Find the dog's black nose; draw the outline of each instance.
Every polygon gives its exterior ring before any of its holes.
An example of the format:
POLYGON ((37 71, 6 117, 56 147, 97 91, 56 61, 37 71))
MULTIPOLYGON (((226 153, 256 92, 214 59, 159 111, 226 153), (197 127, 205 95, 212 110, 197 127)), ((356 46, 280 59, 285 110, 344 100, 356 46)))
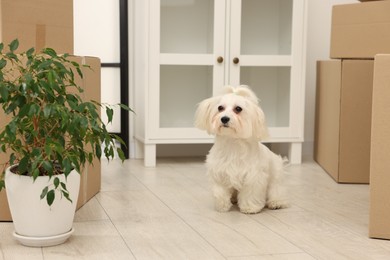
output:
POLYGON ((221 122, 224 124, 227 124, 230 120, 230 118, 226 116, 225 116, 221 118, 221 122))

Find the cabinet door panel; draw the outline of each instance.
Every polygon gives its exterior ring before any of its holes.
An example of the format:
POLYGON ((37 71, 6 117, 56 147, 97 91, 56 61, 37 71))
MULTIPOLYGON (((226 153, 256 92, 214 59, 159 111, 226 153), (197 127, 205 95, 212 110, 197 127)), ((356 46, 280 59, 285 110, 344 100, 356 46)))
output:
POLYGON ((240 78, 240 83, 251 87, 260 100, 260 104, 265 114, 268 127, 288 127, 290 122, 289 118, 290 114, 290 67, 241 67, 240 78))
POLYGON ((150 137, 157 139, 167 139, 172 140, 177 137, 184 138, 204 138, 205 134, 198 130, 194 132, 188 129, 194 129, 194 116, 197 104, 201 101, 213 95, 215 86, 220 86, 224 84, 225 66, 225 12, 226 0, 160 0, 158 6, 152 5, 151 12, 152 21, 151 25, 150 52, 151 52, 149 84, 151 88, 150 107, 148 114, 150 118, 150 137))
POLYGON ((304 87, 303 80, 305 29, 305 20, 306 0, 230 0, 230 18, 228 42, 229 50, 229 73, 227 83, 234 85, 249 85, 256 93, 261 100, 261 105, 266 115, 272 141, 282 141, 301 138, 303 105, 302 95, 304 87))
POLYGON ((160 45, 161 53, 213 53, 214 23, 214 0, 161 0, 161 12, 160 16, 161 26, 160 24, 161 40, 160 45))
POLYGON ((212 89, 213 79, 212 66, 175 65, 162 65, 160 69, 160 117, 159 128, 170 128, 193 127, 195 110, 198 103, 212 95, 212 89))
POLYGON ((241 13, 241 49, 240 53, 243 55, 287 55, 291 54, 292 21, 292 0, 242 0, 241 13))

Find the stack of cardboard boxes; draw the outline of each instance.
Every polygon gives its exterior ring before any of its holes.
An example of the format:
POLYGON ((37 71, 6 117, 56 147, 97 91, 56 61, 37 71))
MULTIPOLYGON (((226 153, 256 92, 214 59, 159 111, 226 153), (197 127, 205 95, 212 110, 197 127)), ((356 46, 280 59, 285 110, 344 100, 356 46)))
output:
POLYGON ((370 183, 370 214, 369 233, 370 237, 390 239, 390 89, 390 1, 363 1, 355 4, 337 5, 333 7, 331 35, 331 46, 330 55, 333 60, 321 61, 317 62, 317 99, 315 160, 339 183, 370 183))
MULTIPOLYGON (((50 47, 54 49, 59 53, 66 53, 73 54, 73 0, 0 0, 0 42, 3 42, 5 46, 13 40, 17 38, 20 43, 18 51, 25 51, 34 46, 38 50, 46 47, 50 47)), ((88 64, 92 69, 84 69, 83 73, 85 77, 77 79, 79 83, 84 89, 84 99, 100 101, 100 60, 94 57, 74 56, 73 59, 80 64, 88 64)), ((81 181, 79 197, 77 204, 78 209, 84 204, 100 190, 101 184, 101 168, 100 161, 96 159, 92 166, 86 167, 81 177, 81 181)), ((5 189, 0 192, 0 221, 11 221, 12 219, 8 206, 5 189)), ((0 109, 0 130, 6 124, 7 118, 0 109)), ((9 157, 5 154, 0 152, 0 165, 4 164, 9 157)))

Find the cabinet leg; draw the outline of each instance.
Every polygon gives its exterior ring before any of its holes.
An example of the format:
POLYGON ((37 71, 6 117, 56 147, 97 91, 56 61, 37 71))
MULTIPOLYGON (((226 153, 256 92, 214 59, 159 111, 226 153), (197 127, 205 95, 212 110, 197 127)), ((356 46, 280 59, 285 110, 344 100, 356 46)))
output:
POLYGON ((143 159, 144 157, 144 146, 143 142, 140 141, 136 139, 135 142, 135 158, 138 159, 143 159))
POLYGON ((302 143, 300 142, 296 142, 298 143, 290 143, 289 152, 289 162, 292 164, 301 164, 302 160, 302 143))
POLYGON ((145 144, 144 147, 144 166, 147 167, 155 167, 156 165, 156 145, 154 144, 145 144))

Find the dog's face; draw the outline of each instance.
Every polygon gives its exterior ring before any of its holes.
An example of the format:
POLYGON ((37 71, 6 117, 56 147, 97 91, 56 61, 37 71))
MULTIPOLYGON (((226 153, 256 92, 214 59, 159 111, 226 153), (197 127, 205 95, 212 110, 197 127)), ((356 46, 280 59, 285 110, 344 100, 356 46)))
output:
POLYGON ((264 139, 267 135, 267 131, 263 112, 258 105, 257 97, 255 95, 248 87, 242 86, 235 88, 226 86, 224 90, 225 94, 207 99, 201 102, 198 107, 195 118, 195 125, 199 128, 206 131, 210 134, 244 139, 253 138, 260 140, 264 139))

